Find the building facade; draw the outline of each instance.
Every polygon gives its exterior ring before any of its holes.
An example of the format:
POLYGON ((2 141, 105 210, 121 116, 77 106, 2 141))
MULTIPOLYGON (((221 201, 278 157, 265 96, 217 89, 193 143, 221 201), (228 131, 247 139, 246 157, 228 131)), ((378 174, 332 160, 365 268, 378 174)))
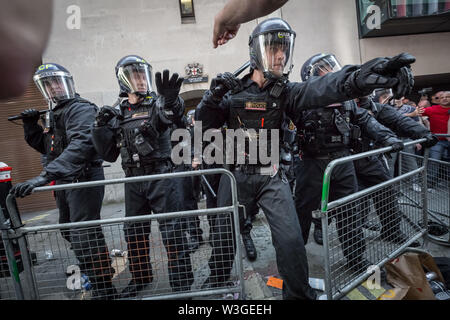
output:
MULTIPOLYGON (((153 66, 153 73, 167 69, 191 79, 182 86, 181 93, 188 108, 195 107, 214 76, 222 72, 235 70, 248 60, 248 36, 262 18, 242 25, 236 38, 218 49, 212 48, 212 32, 214 15, 225 5, 226 0, 94 0, 56 0, 54 4, 54 20, 49 43, 42 60, 61 64, 72 72, 78 93, 100 106, 112 105, 117 99, 119 89, 114 72, 114 68, 118 60, 125 55, 136 54, 146 59, 153 66)), ((367 0, 291 0, 283 7, 269 16, 283 17, 297 33, 292 81, 300 81, 300 69, 304 61, 314 54, 321 52, 334 53, 342 64, 359 64, 378 56, 391 56, 405 51, 417 56, 417 60, 412 69, 421 85, 427 87, 431 80, 444 86, 450 84, 450 64, 447 56, 450 51, 450 28, 434 32, 419 30, 414 34, 377 35, 373 37, 365 35, 361 30, 361 19, 367 16, 367 0)), ((123 185, 107 186, 105 201, 123 201, 123 185)), ((106 169, 106 178, 124 177, 119 160, 106 169)), ((25 170, 28 163, 18 165, 17 170, 25 170)), ((405 0, 392 0, 397 4, 407 4, 405 0)), ((438 1, 445 10, 448 1, 438 1)), ((386 23, 383 15, 382 23, 386 23)))

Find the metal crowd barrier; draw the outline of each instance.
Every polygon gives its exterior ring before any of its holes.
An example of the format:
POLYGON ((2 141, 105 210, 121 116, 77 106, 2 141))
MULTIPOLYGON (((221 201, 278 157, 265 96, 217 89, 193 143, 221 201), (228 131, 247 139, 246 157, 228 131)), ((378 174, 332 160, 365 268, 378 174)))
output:
MULTIPOLYGON (((325 268, 325 290, 328 300, 341 298, 358 286, 375 272, 376 268, 369 272, 366 265, 357 264, 359 257, 363 257, 375 266, 380 267, 403 252, 409 245, 426 234, 427 230, 422 226, 427 225, 427 211, 421 208, 427 208, 426 187, 426 171, 429 149, 426 150, 423 165, 414 170, 390 180, 329 203, 329 194, 331 177, 334 169, 339 165, 372 156, 380 156, 384 153, 391 151, 391 146, 371 151, 342 158, 331 161, 325 171, 322 195, 321 210, 314 213, 315 217, 321 218, 322 222, 325 268), (391 242, 394 233, 398 232, 398 223, 401 231, 406 235, 407 240, 401 243, 395 243, 391 242), (378 230, 369 230, 361 227, 368 222, 378 225, 378 230), (422 187, 420 193, 413 189, 414 183, 422 187), (345 247, 346 253, 342 252, 345 247)), ((407 143, 409 145, 424 142, 425 138, 407 143)))
MULTIPOLYGON (((235 258, 230 281, 215 282, 209 289, 200 288, 209 275, 208 261, 211 254, 211 246, 206 243, 196 249, 190 246, 188 238, 192 228, 192 221, 198 218, 202 229, 209 232, 210 243, 214 233, 219 233, 219 228, 209 228, 207 216, 225 214, 229 223, 228 230, 234 229, 234 235, 227 248, 222 248, 235 253, 235 257, 241 257, 237 191, 236 182, 232 173, 224 169, 205 170, 164 174, 108 180, 77 183, 35 188, 33 192, 55 191, 124 183, 129 183, 212 174, 225 174, 231 179, 232 206, 225 207, 166 213, 150 214, 142 216, 29 227, 21 225, 20 217, 13 204, 13 195, 7 197, 7 207, 11 217, 11 228, 1 230, 8 253, 9 268, 12 276, 0 280, 8 282, 9 289, 13 286, 17 299, 90 299, 92 290, 88 290, 94 279, 100 284, 99 275, 105 275, 110 264, 114 269, 112 281, 118 292, 127 285, 131 277, 127 255, 127 243, 124 228, 133 228, 134 241, 139 250, 138 260, 134 264, 141 274, 151 274, 152 282, 135 298, 140 299, 181 299, 197 297, 201 298, 220 299, 226 296, 238 294, 241 299, 245 298, 242 259, 235 258), (24 271, 19 275, 10 242, 16 238, 20 247, 24 271), (36 253, 37 261, 32 263, 30 256, 31 251, 36 253), (149 248, 142 238, 150 234, 149 248), (150 259, 151 268, 144 269, 150 259), (75 243, 84 240, 83 236, 88 238, 87 242, 75 243), (192 267, 192 274, 188 268, 189 262, 192 267), (70 233, 72 238, 66 238, 70 233), (79 250, 76 256, 74 250, 79 250)), ((0 298, 13 299, 11 295, 0 298)), ((234 261, 228 261, 232 266, 234 261)), ((216 238, 222 235, 216 234, 216 238)))
MULTIPOLYGON (((428 224, 428 231, 427 238, 431 241, 439 245, 450 246, 450 162, 429 158, 427 172, 427 186, 426 190, 427 198, 427 210, 429 219, 428 224)), ((399 156, 399 172, 403 174, 411 171, 412 166, 423 166, 424 157, 413 154, 401 152, 399 156)), ((422 209, 420 204, 409 199, 408 204, 422 209)), ((413 185, 414 190, 420 192, 422 188, 418 185, 413 185)), ((449 137, 450 135, 437 135, 443 137, 449 137)))

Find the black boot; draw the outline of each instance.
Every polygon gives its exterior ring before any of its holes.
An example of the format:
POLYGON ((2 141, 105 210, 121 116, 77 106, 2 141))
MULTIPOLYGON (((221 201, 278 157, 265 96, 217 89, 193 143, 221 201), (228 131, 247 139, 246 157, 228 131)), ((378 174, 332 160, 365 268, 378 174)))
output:
POLYGON ((257 256, 257 252, 253 241, 250 235, 250 233, 242 233, 242 237, 244 246, 246 251, 247 257, 249 261, 253 261, 256 260, 257 256))
POLYGON ((318 245, 323 245, 323 236, 321 227, 318 227, 314 226, 313 237, 315 241, 318 245))

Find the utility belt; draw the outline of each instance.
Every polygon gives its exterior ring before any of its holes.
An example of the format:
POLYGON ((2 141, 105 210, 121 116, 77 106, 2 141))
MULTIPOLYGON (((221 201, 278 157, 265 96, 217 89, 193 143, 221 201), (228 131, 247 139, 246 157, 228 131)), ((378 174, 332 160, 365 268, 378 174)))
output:
POLYGON ((244 164, 246 165, 238 165, 234 166, 233 170, 239 171, 245 174, 250 175, 267 175, 274 176, 277 172, 278 170, 279 169, 271 165, 268 166, 258 165, 244 164))
POLYGON ((157 174, 162 173, 172 172, 173 168, 172 162, 168 159, 161 160, 148 163, 138 166, 135 164, 122 164, 123 169, 127 177, 132 176, 140 176, 157 174))

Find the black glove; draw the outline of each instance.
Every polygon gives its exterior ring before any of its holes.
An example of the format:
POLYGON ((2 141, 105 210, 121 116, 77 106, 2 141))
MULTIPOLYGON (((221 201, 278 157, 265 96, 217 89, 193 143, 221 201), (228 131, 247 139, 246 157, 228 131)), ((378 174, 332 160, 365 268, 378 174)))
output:
POLYGON ((404 144, 400 139, 393 137, 391 137, 386 140, 385 140, 383 144, 385 148, 386 147, 391 146, 392 148, 392 150, 388 153, 395 153, 400 151, 403 150, 404 146, 404 144))
POLYGON ((11 187, 10 193, 14 195, 16 198, 19 197, 24 197, 32 193, 32 190, 37 187, 43 186, 49 183, 51 181, 46 177, 45 172, 38 176, 26 181, 26 182, 16 184, 12 189, 11 187))
POLYGON ((217 77, 212 79, 210 88, 213 96, 216 100, 221 100, 225 94, 229 91, 233 93, 242 90, 242 81, 229 72, 227 72, 223 74, 218 74, 217 77))
POLYGON ((143 134, 148 136, 153 139, 157 138, 158 136, 158 132, 152 124, 147 119, 140 124, 139 131, 143 134))
POLYGON ((161 73, 157 72, 155 75, 155 80, 157 88, 159 94, 165 98, 165 106, 172 106, 175 102, 179 94, 180 89, 183 82, 185 78, 179 77, 178 73, 174 73, 169 81, 169 70, 164 70, 162 80, 161 77, 161 73))
POLYGON ((118 115, 118 114, 117 110, 109 106, 103 106, 100 110, 96 117, 96 125, 98 126, 102 126, 106 125, 109 121, 118 115))
POLYGON ((39 112, 38 110, 34 109, 27 109, 21 113, 23 123, 26 124, 33 124, 38 122, 40 117, 39 112))
POLYGON ((424 148, 430 148, 437 144, 439 141, 438 137, 430 133, 423 137, 424 138, 427 140, 421 144, 424 148))
POLYGON ((363 64, 360 69, 351 75, 345 84, 346 89, 351 92, 352 95, 364 96, 369 94, 378 88, 393 88, 394 97, 398 99, 409 94, 414 86, 414 79, 409 66, 416 61, 415 57, 406 53, 402 53, 392 58, 376 58, 363 64))

